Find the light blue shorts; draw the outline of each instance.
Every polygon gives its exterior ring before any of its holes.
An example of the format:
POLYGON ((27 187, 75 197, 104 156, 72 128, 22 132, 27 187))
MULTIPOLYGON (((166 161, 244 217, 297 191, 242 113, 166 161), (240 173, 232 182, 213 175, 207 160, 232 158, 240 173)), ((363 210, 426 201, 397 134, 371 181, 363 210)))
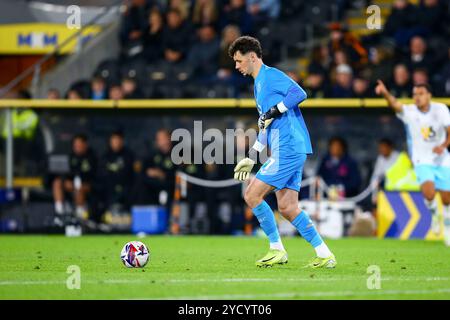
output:
POLYGON ((429 165, 416 165, 415 168, 415 172, 417 177, 420 184, 422 184, 427 181, 431 181, 434 182, 436 190, 450 191, 450 167, 437 166, 429 165))
POLYGON ((263 165, 257 173, 256 178, 276 188, 277 191, 285 188, 292 189, 296 191, 300 191, 302 177, 303 167, 307 157, 307 154, 298 154, 294 156, 270 157, 263 165))

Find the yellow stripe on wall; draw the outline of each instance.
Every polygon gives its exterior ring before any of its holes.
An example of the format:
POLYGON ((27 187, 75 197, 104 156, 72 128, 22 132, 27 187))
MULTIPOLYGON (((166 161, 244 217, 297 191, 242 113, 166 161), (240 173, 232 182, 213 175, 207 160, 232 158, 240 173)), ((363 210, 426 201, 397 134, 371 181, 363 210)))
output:
POLYGON ((378 194, 377 219, 378 224, 377 233, 377 238, 384 238, 384 237, 395 219, 395 214, 384 192, 380 191, 378 194))
POLYGON ((409 193, 407 192, 402 192, 401 191, 400 196, 408 210, 410 214, 410 219, 407 224, 400 236, 400 239, 404 240, 408 239, 415 228, 417 224, 420 219, 420 214, 416 206, 409 193))

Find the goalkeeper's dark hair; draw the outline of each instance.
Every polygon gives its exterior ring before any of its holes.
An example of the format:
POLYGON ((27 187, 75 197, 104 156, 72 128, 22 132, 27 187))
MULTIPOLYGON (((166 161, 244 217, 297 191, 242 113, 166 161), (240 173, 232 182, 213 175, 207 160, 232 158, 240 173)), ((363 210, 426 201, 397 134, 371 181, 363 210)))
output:
POLYGON ((260 42, 256 38, 249 36, 242 36, 238 38, 230 45, 228 52, 229 56, 232 58, 234 57, 235 53, 239 51, 242 55, 244 55, 250 52, 254 52, 257 56, 258 58, 262 58, 262 48, 260 42))

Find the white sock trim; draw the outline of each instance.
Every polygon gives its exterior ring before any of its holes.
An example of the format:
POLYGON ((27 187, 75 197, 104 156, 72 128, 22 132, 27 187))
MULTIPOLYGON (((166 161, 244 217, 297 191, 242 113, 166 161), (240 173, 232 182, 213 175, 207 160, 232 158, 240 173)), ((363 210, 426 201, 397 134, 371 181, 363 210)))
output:
POLYGON ((63 214, 64 212, 64 210, 63 203, 59 201, 56 201, 55 204, 55 212, 58 214, 63 214))
POLYGON ((331 256, 332 254, 332 253, 329 249, 325 243, 326 242, 321 242, 323 243, 314 248, 318 257, 323 258, 327 258, 331 256))
POLYGON ((270 245, 270 249, 274 249, 278 250, 285 251, 285 249, 281 241, 282 240, 275 242, 271 242, 270 245))

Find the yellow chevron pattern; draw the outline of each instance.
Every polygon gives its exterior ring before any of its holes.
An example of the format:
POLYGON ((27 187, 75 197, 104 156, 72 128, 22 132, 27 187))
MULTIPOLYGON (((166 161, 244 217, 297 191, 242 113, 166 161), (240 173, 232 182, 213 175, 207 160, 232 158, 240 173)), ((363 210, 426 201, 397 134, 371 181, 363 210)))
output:
MULTIPOLYGON (((377 238, 383 238, 387 237, 392 238, 397 238, 403 240, 414 238, 418 238, 426 240, 443 240, 443 232, 444 226, 443 219, 440 219, 441 226, 441 230, 440 234, 435 234, 431 229, 431 219, 430 214, 423 201, 422 195, 418 192, 386 192, 380 191, 377 196, 377 238)), ((442 218, 443 206, 440 195, 437 193, 436 200, 438 207, 438 213, 442 218)))
POLYGON ((408 223, 400 236, 400 239, 404 240, 409 238, 410 236, 417 224, 420 219, 420 214, 409 193, 405 192, 401 192, 401 194, 400 195, 411 216, 411 217, 408 223))
POLYGON ((390 204, 384 192, 379 191, 378 195, 377 206, 377 223, 378 221, 377 235, 379 238, 383 238, 387 232, 389 228, 395 219, 395 213, 390 204))

